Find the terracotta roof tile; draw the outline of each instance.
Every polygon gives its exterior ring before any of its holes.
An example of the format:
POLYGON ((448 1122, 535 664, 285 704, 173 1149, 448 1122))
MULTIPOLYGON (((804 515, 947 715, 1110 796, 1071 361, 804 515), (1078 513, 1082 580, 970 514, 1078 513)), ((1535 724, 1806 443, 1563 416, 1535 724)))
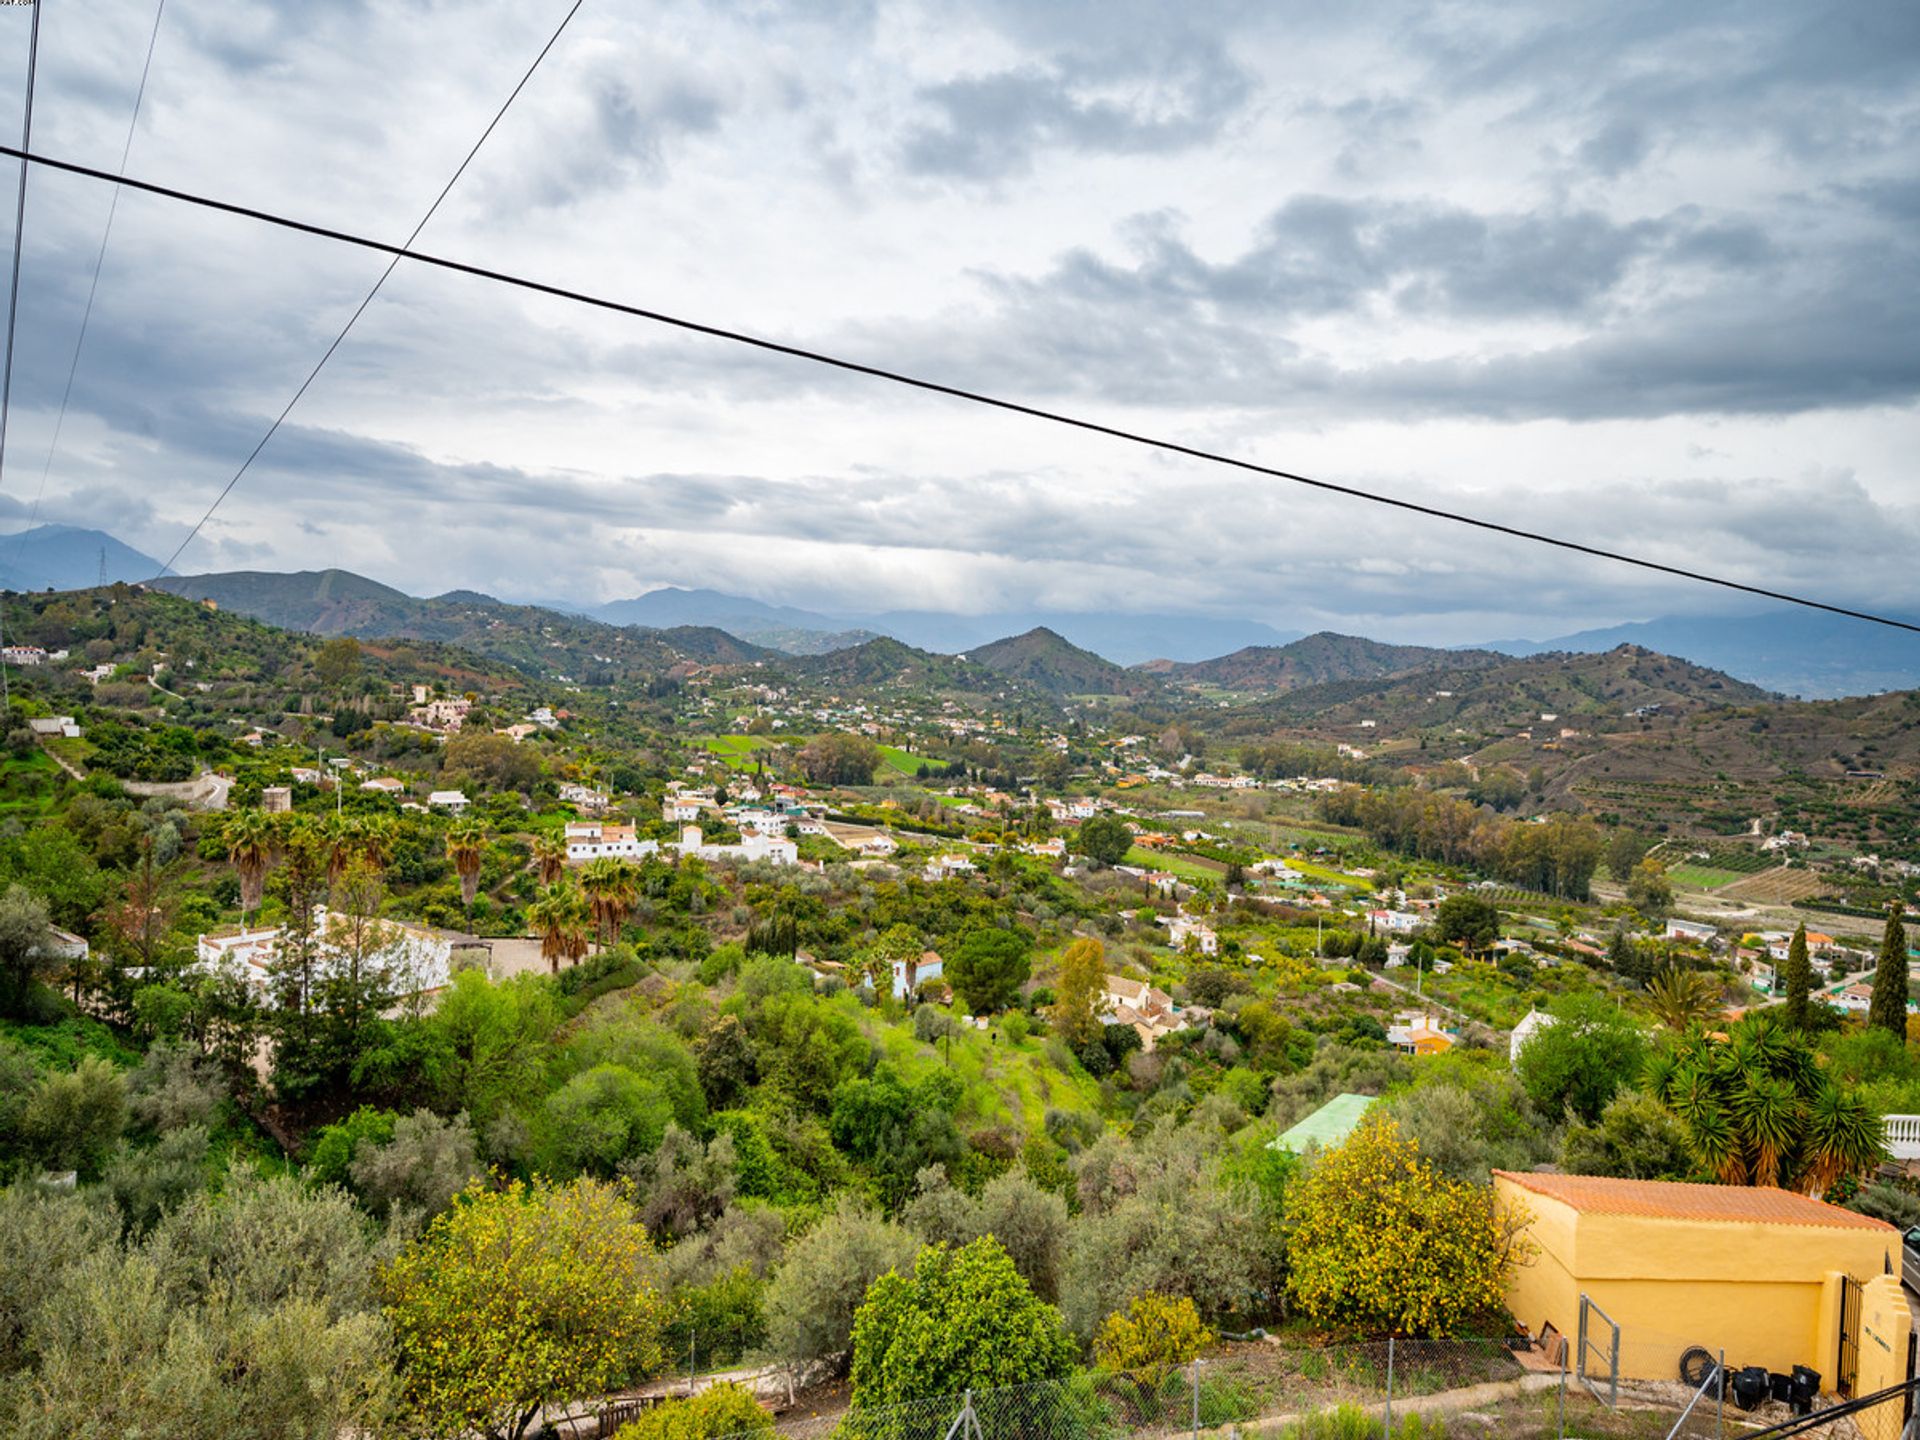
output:
POLYGON ((1650 1181, 1606 1177, 1494 1171, 1517 1186, 1560 1201, 1579 1212, 1673 1219, 1804 1225, 1895 1232, 1895 1226, 1785 1189, 1650 1181))

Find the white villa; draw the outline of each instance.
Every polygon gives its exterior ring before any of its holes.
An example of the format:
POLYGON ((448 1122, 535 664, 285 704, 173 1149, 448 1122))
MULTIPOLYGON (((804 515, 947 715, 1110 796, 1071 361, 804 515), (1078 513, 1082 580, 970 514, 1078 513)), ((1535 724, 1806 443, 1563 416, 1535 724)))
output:
MULTIPOLYGON (((377 921, 379 945, 370 962, 387 973, 389 987, 400 995, 416 995, 440 989, 449 984, 453 938, 411 924, 377 921)), ((284 931, 280 927, 253 929, 243 928, 235 933, 199 935, 194 970, 238 979, 259 992, 264 1004, 277 1004, 271 982, 284 931)), ((318 906, 313 917, 317 936, 317 968, 322 976, 331 975, 347 962, 340 922, 323 906, 318 906)))

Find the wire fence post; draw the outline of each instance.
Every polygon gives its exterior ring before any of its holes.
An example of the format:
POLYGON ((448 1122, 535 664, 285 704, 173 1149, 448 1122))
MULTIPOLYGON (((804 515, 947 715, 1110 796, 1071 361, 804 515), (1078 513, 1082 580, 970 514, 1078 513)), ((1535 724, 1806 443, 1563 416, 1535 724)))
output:
POLYGON ((1197 1438, 1200 1428, 1200 1373, 1201 1361, 1197 1356, 1192 1363, 1192 1433, 1197 1438))
POLYGON ((1715 1379, 1716 1395, 1716 1437, 1724 1436, 1724 1403, 1726 1384, 1726 1375, 1724 1359, 1724 1348, 1717 1352, 1717 1367, 1715 1379))
POLYGON ((1383 1434, 1391 1440, 1393 1426, 1392 1411, 1395 1359, 1395 1339, 1390 1336, 1388 1342, 1386 1380, 1386 1392, 1384 1406, 1384 1419, 1383 1434))
POLYGON ((1557 1432, 1558 1440, 1565 1440, 1566 1430, 1565 1405, 1568 1369, 1563 1357, 1559 1375, 1557 1410, 1557 1432))
POLYGON ((1620 1355, 1620 1333, 1618 1325, 1614 1323, 1612 1330, 1610 1352, 1610 1394, 1609 1407, 1617 1412, 1619 1403, 1620 1355))

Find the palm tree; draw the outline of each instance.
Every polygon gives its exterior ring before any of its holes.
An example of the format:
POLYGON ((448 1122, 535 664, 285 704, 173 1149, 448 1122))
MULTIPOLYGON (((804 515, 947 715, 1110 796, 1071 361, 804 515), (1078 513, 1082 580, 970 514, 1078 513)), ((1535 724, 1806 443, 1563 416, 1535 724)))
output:
POLYGON ((1699 972, 1669 968, 1655 977, 1648 986, 1647 993, 1656 1020, 1677 1035, 1717 1017, 1724 1009, 1719 987, 1707 976, 1699 972))
POLYGON ((276 834, 274 822, 266 812, 257 808, 234 811, 227 819, 221 831, 227 859, 234 867, 240 879, 243 922, 248 914, 258 910, 263 894, 265 879, 272 857, 276 834))
POLYGON ((455 823, 449 830, 446 839, 446 850, 458 873, 464 905, 470 911, 478 890, 481 864, 486 838, 484 829, 477 821, 463 820, 455 823))
POLYGON ((565 870, 567 855, 567 846, 563 837, 542 833, 534 837, 531 846, 531 854, 537 868, 540 881, 543 886, 551 887, 558 883, 565 870))
POLYGON ((1814 1098, 1807 1111, 1807 1143, 1802 1182, 1815 1195, 1825 1194, 1843 1176, 1865 1172, 1886 1158, 1884 1123, 1857 1091, 1847 1091, 1827 1083, 1814 1098))
POLYGON ((360 849, 360 833, 361 823, 357 817, 350 818, 338 813, 325 817, 320 829, 321 840, 326 856, 329 889, 337 889, 342 877, 360 849))
POLYGON ((528 908, 528 920, 541 939, 541 956, 548 961, 551 972, 556 973, 562 960, 576 963, 586 952, 589 911, 586 899, 577 887, 567 884, 548 886, 528 908))
POLYGON ((357 833, 360 854, 369 867, 377 871, 384 871, 391 865, 398 840, 398 825, 391 816, 377 815, 364 818, 357 833))
POLYGON ((1815 1193, 1830 1188, 1840 1177, 1865 1171, 1884 1157, 1883 1124, 1859 1092, 1840 1088, 1822 1072, 1806 1039, 1765 1012, 1747 1016, 1723 1041, 1694 1030, 1648 1065, 1646 1087, 1683 1122, 1695 1163, 1724 1184, 1793 1185, 1815 1193))
POLYGON ((611 945, 638 897, 638 874, 632 863, 617 857, 601 857, 588 862, 581 871, 580 883, 602 943, 611 945))

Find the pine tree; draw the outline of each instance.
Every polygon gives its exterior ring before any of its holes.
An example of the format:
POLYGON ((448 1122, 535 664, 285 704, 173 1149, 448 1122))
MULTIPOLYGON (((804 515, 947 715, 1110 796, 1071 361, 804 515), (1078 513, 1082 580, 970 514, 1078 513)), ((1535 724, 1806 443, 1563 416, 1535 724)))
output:
POLYGON ((1792 937, 1782 975, 1786 989, 1785 1009, 1788 1023, 1795 1029, 1804 1032, 1808 1029, 1810 1020, 1809 1001, 1811 974, 1807 943, 1806 926, 1802 922, 1792 937))
POLYGON ((1906 1034, 1906 1003, 1908 995, 1908 958, 1906 934, 1899 910, 1890 910, 1874 979, 1872 998, 1868 1015, 1868 1026, 1883 1028, 1904 1041, 1906 1034))

